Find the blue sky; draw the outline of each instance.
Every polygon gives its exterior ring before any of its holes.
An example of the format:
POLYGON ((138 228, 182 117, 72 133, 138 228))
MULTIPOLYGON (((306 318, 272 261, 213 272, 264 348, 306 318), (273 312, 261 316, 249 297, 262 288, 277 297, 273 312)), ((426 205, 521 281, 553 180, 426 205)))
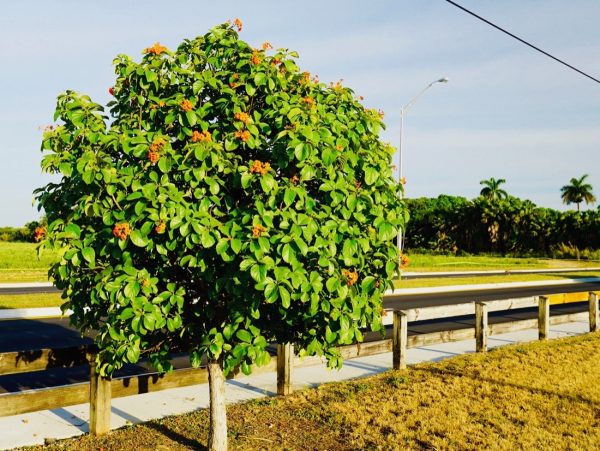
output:
MULTIPOLYGON (((0 18, 0 201, 0 224, 17 226, 40 216, 32 204, 32 191, 52 179, 39 170, 41 127, 51 123, 57 94, 66 89, 78 90, 105 104, 109 99, 107 89, 114 81, 111 59, 121 52, 139 58, 141 50, 157 41, 174 48, 182 39, 204 34, 211 26, 238 17, 245 23, 242 38, 257 46, 265 41, 300 52, 300 66, 326 81, 342 80, 364 98, 367 106, 385 110, 387 127, 381 138, 398 145, 400 107, 431 81, 447 75, 451 82, 434 86, 422 97, 406 117, 404 150, 408 197, 433 196, 444 193, 474 197, 480 190, 479 180, 491 177, 507 179, 508 193, 532 200, 538 205, 562 209, 559 189, 572 178, 586 173, 600 196, 600 85, 578 75, 469 16, 442 0, 360 1, 251 1, 241 2, 163 1, 99 2, 30 0, 3 2, 0 18)), ((600 33, 597 28, 600 11, 600 1, 528 0, 464 0, 460 3, 596 77, 600 76, 600 33)))

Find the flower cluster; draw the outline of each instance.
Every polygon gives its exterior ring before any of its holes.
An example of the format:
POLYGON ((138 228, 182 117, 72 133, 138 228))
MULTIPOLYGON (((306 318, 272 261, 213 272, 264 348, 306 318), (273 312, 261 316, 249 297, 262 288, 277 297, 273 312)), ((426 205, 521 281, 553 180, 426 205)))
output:
POLYGON ((249 115, 247 113, 243 112, 238 112, 234 114, 234 118, 244 123, 244 124, 248 124, 249 123, 251 119, 249 115))
POLYGON ((266 50, 273 49, 273 46, 268 42, 264 42, 262 45, 262 49, 266 51, 266 50))
POLYGON ((255 65, 257 65, 261 63, 261 59, 259 51, 255 50, 254 50, 251 57, 251 63, 255 65))
POLYGON ((193 109, 193 105, 192 104, 189 100, 185 99, 181 102, 180 106, 184 112, 188 112, 192 110, 193 109))
POLYGON ((315 102, 313 98, 308 96, 306 98, 305 96, 302 100, 305 104, 311 107, 314 106, 315 102))
POLYGON ((192 139, 191 139, 193 143, 202 142, 210 142, 212 139, 211 133, 208 131, 201 132, 195 131, 192 134, 192 139))
POLYGON ((259 173, 257 174, 265 175, 270 169, 271 168, 270 163, 266 162, 267 163, 262 163, 261 161, 255 160, 252 164, 250 171, 252 173, 259 173))
POLYGON ((47 229, 43 226, 40 226, 35 228, 33 237, 36 242, 38 242, 42 240, 46 234, 47 229))
POLYGON ((159 55, 164 52, 168 50, 167 49, 166 47, 161 45, 160 43, 156 42, 153 46, 145 49, 143 53, 150 54, 159 55))
POLYGON ((160 153, 164 146, 166 142, 163 138, 156 138, 150 146, 147 153, 147 157, 154 165, 160 158, 160 153))
POLYGON ((238 32, 241 32, 243 28, 243 24, 239 18, 236 18, 233 23, 235 27, 236 27, 238 32))
POLYGON ((343 146, 341 144, 337 144, 336 146, 336 150, 341 152, 343 150, 343 146))
POLYGON ((131 229, 130 225, 128 223, 124 222, 125 223, 117 223, 114 227, 112 231, 112 234, 116 237, 122 240, 125 240, 130 235, 132 230, 131 229))
POLYGON ((250 132, 247 130, 237 130, 234 135, 235 137, 240 139, 244 142, 247 142, 250 137, 250 132))
POLYGON ((290 182, 295 185, 297 185, 300 181, 300 179, 298 175, 294 175, 290 178, 290 182))
POLYGON ((357 282, 358 278, 358 272, 354 271, 350 271, 346 269, 342 270, 342 275, 346 280, 346 282, 348 286, 352 286, 357 282))
POLYGON ((403 254, 402 254, 400 258, 400 267, 401 269, 405 269, 409 264, 409 259, 407 255, 403 254))
POLYGON ((259 224, 255 225, 254 225, 252 229, 252 233, 253 237, 260 237, 267 229, 261 225, 259 224))
POLYGON ((155 227, 154 230, 157 234, 161 234, 165 232, 166 228, 166 225, 164 221, 160 221, 155 227))
POLYGON ((405 177, 401 177, 400 180, 400 184, 405 185, 406 183, 406 179, 405 177))

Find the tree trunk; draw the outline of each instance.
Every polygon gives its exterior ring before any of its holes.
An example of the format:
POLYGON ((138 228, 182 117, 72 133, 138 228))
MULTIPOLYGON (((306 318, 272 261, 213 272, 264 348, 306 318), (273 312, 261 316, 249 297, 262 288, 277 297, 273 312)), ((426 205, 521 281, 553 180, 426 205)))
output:
POLYGON ((208 359, 208 364, 209 386, 210 392, 210 413, 209 436, 208 449, 211 451, 227 451, 227 427, 225 395, 225 379, 223 369, 223 359, 213 360, 208 359))

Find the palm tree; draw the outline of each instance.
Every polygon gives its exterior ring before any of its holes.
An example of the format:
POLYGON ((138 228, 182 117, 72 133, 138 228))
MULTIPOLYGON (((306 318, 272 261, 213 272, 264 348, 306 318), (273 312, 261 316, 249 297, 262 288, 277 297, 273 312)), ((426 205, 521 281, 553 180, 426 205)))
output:
POLYGON ((509 196, 506 191, 500 188, 500 185, 507 183, 505 179, 499 179, 491 178, 488 180, 484 180, 480 181, 480 185, 484 185, 484 188, 480 191, 480 195, 491 200, 496 200, 505 199, 509 196))
POLYGON ((585 181, 589 174, 584 174, 580 179, 573 178, 570 180, 570 184, 566 185, 561 188, 561 196, 564 204, 577 203, 577 211, 580 212, 580 203, 584 201, 588 204, 597 201, 592 191, 592 185, 585 182, 585 181))

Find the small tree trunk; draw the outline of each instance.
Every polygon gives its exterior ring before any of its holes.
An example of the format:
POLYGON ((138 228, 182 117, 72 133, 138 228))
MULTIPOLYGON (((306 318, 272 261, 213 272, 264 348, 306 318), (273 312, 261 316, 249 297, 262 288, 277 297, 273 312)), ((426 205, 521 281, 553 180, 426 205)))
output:
POLYGON ((210 392, 210 413, 209 436, 208 449, 211 451, 227 451, 227 425, 225 395, 225 379, 223 369, 223 359, 213 360, 208 359, 209 388, 210 392))

